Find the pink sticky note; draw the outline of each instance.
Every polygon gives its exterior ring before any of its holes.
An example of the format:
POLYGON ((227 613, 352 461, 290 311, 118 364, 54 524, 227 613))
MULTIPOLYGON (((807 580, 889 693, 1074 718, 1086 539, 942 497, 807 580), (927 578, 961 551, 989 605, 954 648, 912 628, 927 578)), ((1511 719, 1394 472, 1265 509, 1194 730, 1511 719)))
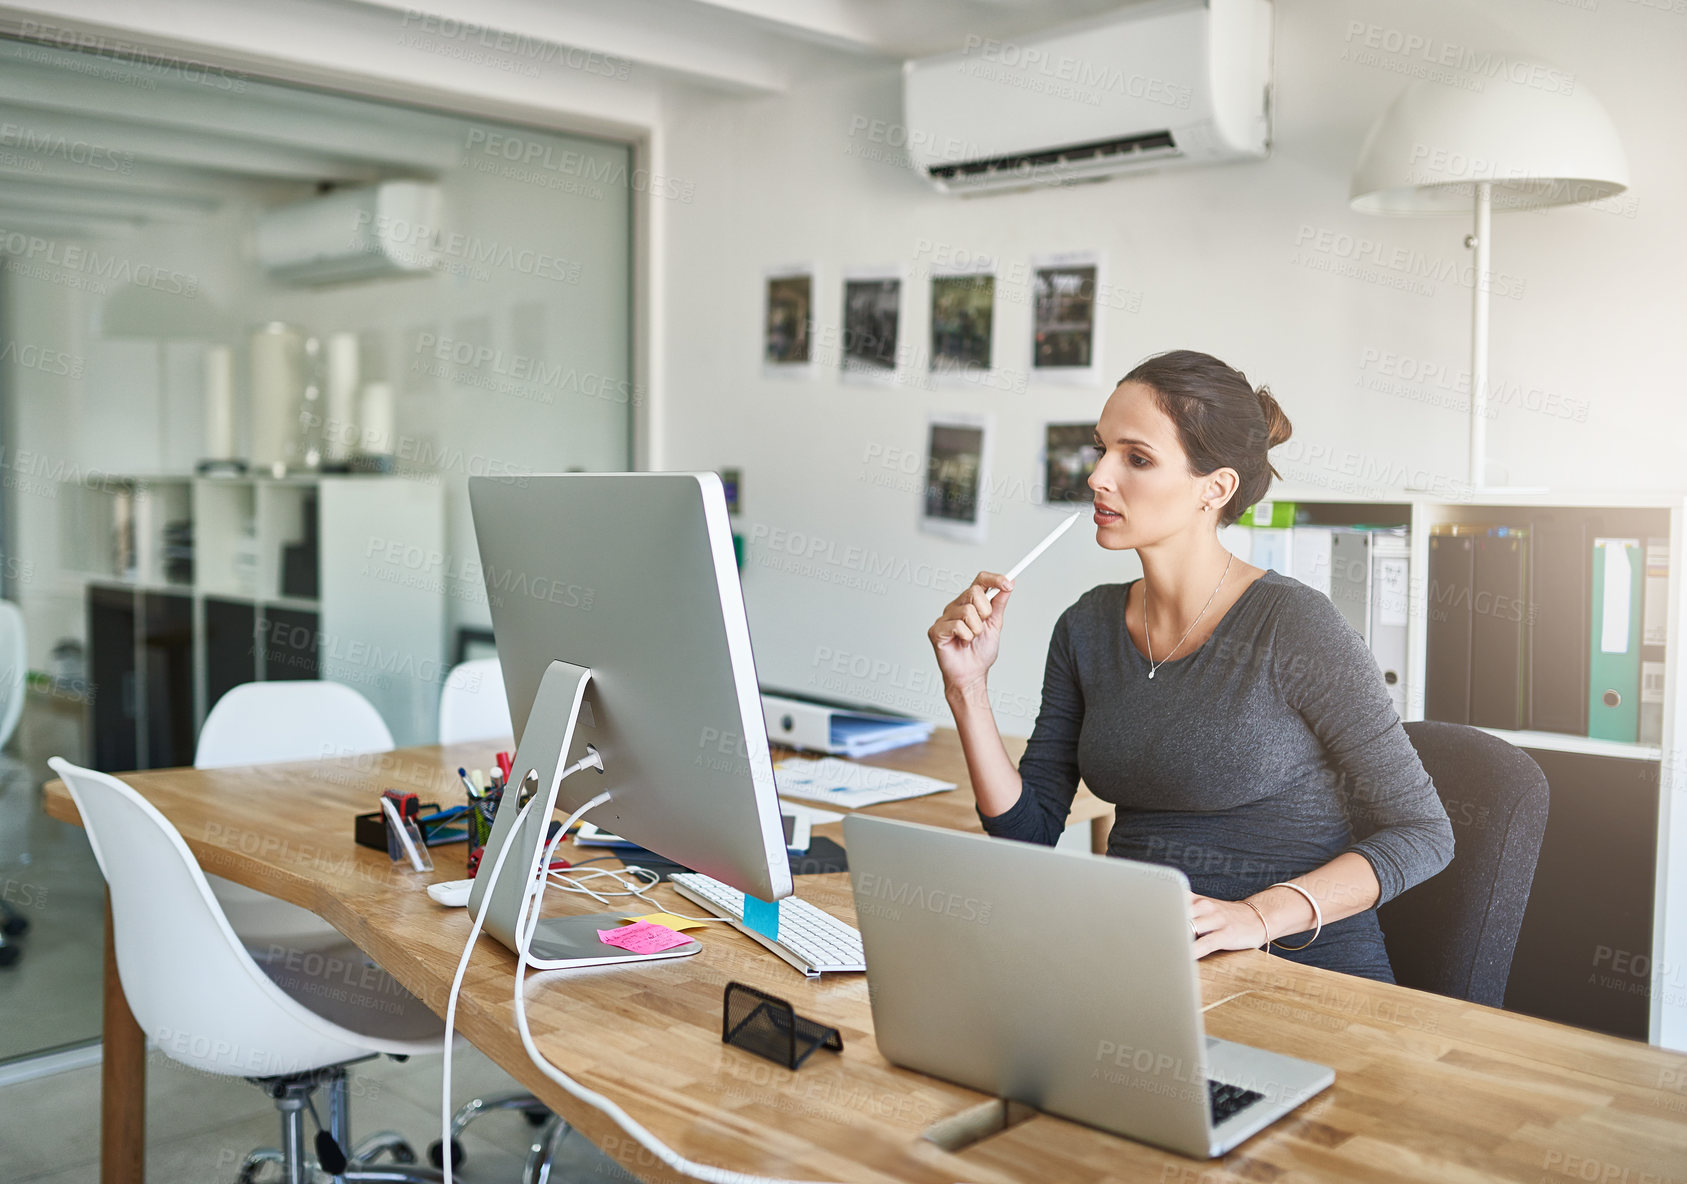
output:
POLYGON ((651 954, 689 943, 692 939, 663 925, 643 921, 612 930, 598 929, 600 941, 639 954, 651 954))

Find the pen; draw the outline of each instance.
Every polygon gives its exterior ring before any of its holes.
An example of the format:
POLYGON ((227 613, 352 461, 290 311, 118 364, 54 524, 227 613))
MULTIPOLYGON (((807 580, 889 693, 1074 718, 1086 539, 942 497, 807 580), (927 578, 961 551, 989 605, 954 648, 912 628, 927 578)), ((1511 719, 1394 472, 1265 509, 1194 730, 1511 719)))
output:
MULTIPOLYGON (((1012 581, 1021 573, 1076 522, 1083 515, 1083 511, 1076 511, 1055 528, 1005 575, 1007 580, 1012 581)), ((988 601, 993 601, 999 589, 992 586, 985 594, 988 601)))
POLYGON ((468 794, 471 799, 477 799, 483 795, 469 778, 465 768, 459 766, 458 775, 468 794))

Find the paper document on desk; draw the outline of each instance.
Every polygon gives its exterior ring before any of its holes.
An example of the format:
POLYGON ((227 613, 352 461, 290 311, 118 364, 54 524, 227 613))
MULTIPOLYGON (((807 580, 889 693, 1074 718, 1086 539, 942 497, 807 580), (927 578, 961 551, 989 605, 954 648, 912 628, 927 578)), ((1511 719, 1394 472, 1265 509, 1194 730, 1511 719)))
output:
POLYGON ((779 795, 817 801, 850 809, 909 799, 954 789, 956 784, 906 772, 858 764, 829 757, 816 760, 786 759, 775 766, 776 787, 779 795))

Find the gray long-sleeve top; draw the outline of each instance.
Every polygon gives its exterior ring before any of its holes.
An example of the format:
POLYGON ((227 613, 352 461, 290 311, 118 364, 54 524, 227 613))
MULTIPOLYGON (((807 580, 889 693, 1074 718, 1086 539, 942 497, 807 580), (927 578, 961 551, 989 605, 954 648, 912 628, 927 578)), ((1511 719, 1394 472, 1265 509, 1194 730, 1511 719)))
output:
MULTIPOLYGON (((1198 650, 1158 665, 1155 674, 1124 628, 1128 584, 1095 587, 1064 612, 1054 630, 1047 659, 1041 709, 1019 765, 1023 794, 1006 813, 980 819, 992 835, 1052 844, 1062 832, 1080 776, 1095 795, 1117 807, 1108 854, 1180 867, 1199 894, 1232 901, 1314 869, 1346 850, 1361 853, 1375 870, 1383 903, 1442 869, 1452 857, 1453 837, 1449 819, 1396 713, 1367 645, 1322 592, 1270 570, 1242 593, 1198 650)), ((1296 960, 1391 979, 1373 909, 1333 924, 1296 960)), ((1307 935, 1279 935, 1292 945, 1307 935)))

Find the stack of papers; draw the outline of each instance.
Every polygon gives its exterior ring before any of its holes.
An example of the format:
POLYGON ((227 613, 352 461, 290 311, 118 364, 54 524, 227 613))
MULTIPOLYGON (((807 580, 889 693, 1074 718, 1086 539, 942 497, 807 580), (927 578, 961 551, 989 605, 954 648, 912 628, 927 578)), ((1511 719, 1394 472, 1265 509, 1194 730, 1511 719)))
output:
POLYGON ((854 809, 913 798, 954 789, 955 784, 907 772, 855 764, 829 757, 816 760, 788 759, 774 766, 777 792, 782 796, 818 801, 849 809, 854 809))
POLYGON ((839 713, 833 716, 830 727, 831 751, 850 757, 868 756, 901 746, 924 742, 933 733, 934 725, 928 722, 839 713))

